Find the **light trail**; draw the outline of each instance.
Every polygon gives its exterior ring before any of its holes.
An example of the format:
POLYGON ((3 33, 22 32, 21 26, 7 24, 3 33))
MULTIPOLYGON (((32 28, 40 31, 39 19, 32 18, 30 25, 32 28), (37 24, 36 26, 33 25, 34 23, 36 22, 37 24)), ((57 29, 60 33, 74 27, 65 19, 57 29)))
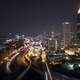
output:
POLYGON ((48 80, 48 75, 46 71, 45 74, 45 80, 48 80))
POLYGON ((49 76, 50 80, 53 80, 51 74, 50 70, 47 63, 44 64, 46 64, 47 72, 49 76))
POLYGON ((7 62, 6 66, 6 70, 9 72, 12 72, 10 68, 10 66, 11 62, 21 53, 17 53, 7 62))
POLYGON ((11 73, 12 71, 11 72, 10 66, 11 62, 20 54, 19 51, 24 47, 22 47, 17 50, 15 55, 10 58, 12 59, 8 59, 10 60, 6 63, 6 68, 7 72, 11 73))

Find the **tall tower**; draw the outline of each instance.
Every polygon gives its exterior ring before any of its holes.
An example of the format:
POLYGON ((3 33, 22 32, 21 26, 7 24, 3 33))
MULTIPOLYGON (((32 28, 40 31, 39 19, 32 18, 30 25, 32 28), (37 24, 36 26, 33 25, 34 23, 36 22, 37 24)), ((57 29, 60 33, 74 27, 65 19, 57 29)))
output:
POLYGON ((77 41, 79 45, 80 43, 80 7, 77 12, 77 30, 76 28, 77 36, 77 41))
POLYGON ((64 48, 68 47, 68 45, 70 45, 71 36, 70 27, 71 27, 69 22, 65 22, 61 23, 63 24, 63 36, 64 44, 64 48))

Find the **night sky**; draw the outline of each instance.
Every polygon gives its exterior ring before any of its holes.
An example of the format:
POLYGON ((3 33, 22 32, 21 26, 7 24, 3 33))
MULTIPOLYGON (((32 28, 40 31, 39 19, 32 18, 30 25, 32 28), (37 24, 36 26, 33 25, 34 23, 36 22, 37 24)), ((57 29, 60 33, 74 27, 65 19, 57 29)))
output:
POLYGON ((74 14, 75 10, 75 3, 76 5, 75 1, 77 0, 24 0, 26 1, 22 0, 23 1, 19 0, 9 0, 11 1, 7 0, 2 0, 4 1, 0 2, 0 33, 21 33, 32 34, 41 33, 45 31, 45 32, 49 31, 53 31, 60 32, 62 31, 62 22, 67 21, 69 21, 71 24, 73 29, 75 26, 74 27, 75 23, 75 18, 74 14))

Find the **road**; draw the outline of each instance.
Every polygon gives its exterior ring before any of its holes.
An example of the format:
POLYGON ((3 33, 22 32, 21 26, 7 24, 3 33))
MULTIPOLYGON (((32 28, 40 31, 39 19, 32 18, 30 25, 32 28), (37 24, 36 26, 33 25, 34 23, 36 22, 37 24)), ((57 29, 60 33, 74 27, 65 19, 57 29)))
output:
POLYGON ((15 53, 17 54, 15 54, 8 60, 6 64, 6 68, 7 72, 11 72, 10 73, 12 72, 10 68, 11 62, 21 53, 19 51, 24 47, 21 47, 17 50, 12 52, 11 54, 15 53))
POLYGON ((16 55, 15 53, 12 57, 11 56, 9 60, 2 64, 0 64, 0 80, 27 80, 25 79, 30 80, 80 80, 80 79, 77 79, 70 77, 64 75, 55 71, 53 70, 55 69, 51 69, 49 64, 46 62, 47 63, 33 64, 31 62, 27 65, 29 66, 23 67, 21 64, 26 64, 22 61, 24 58, 24 54, 20 54, 19 51, 24 47, 22 47, 16 51, 16 55), (18 64, 20 63, 16 64, 16 66, 14 66, 17 59, 19 61, 22 63, 20 64, 18 64), (14 68, 14 71, 11 71, 10 65, 11 66, 14 68), (8 72, 10 73, 7 73, 8 72))
MULTIPOLYGON (((4 64, 0 66, 0 80, 49 80, 47 78, 48 74, 46 73, 44 68, 46 67, 43 67, 42 69, 41 65, 39 66, 40 65, 36 66, 31 66, 28 71, 28 68, 23 68, 23 67, 19 65, 19 67, 17 64, 16 70, 11 74, 9 74, 5 73, 4 68, 5 68, 5 64, 4 64), (45 73, 44 74, 44 72, 45 72, 45 73)), ((51 80, 80 80, 80 79, 76 79, 71 77, 69 77, 63 74, 57 72, 52 69, 50 69, 51 75, 53 79, 51 80)))

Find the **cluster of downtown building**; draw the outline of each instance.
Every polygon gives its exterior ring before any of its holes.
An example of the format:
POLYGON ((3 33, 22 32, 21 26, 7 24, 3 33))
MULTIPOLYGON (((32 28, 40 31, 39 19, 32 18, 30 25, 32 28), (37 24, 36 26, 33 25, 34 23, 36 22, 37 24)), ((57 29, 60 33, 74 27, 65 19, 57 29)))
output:
POLYGON ((22 34, 23 35, 17 35, 10 33, 6 36, 7 35, 0 34, 0 45, 1 43, 1 42, 5 41, 5 38, 8 42, 8 40, 13 39, 19 40, 20 39, 24 39, 25 37, 31 39, 35 40, 36 41, 40 41, 38 40, 42 41, 43 46, 44 46, 48 49, 53 49, 51 50, 57 51, 63 49, 70 48, 68 47, 73 47, 74 49, 75 46, 79 48, 80 48, 80 9, 78 9, 78 11, 76 15, 76 28, 75 32, 77 33, 74 33, 74 36, 71 31, 71 26, 70 22, 65 21, 65 22, 62 23, 62 33, 58 33, 54 32, 54 30, 50 32, 44 32, 41 34, 34 37, 27 36, 22 34))

